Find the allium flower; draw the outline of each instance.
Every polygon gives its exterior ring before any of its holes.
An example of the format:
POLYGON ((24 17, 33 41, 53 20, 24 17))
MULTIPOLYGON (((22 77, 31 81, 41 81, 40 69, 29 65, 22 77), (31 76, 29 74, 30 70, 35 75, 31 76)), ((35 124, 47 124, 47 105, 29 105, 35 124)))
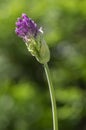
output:
POLYGON ((43 39, 42 37, 43 32, 41 26, 39 29, 36 23, 25 14, 23 13, 20 19, 19 17, 17 20, 16 25, 17 26, 15 30, 16 34, 24 40, 26 44, 28 49, 31 53, 32 55, 36 57, 37 60, 41 63, 47 62, 49 61, 50 53, 49 55, 49 50, 47 45, 43 39))

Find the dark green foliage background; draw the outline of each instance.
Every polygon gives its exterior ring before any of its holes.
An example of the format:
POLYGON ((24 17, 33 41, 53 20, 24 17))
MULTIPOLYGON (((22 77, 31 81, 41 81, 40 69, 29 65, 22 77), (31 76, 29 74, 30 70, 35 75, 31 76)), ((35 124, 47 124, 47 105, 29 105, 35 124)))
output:
POLYGON ((0 0, 0 130, 53 130, 52 121, 51 106, 48 88, 46 77, 44 72, 43 65, 39 64, 34 57, 29 54, 26 47, 24 43, 21 39, 17 37, 14 31, 15 29, 15 24, 17 17, 21 16, 22 13, 28 13, 26 14, 37 22, 39 26, 43 26, 45 40, 49 46, 51 53, 51 59, 49 65, 53 83, 55 88, 56 99, 58 108, 59 130, 86 130, 86 0, 0 0))

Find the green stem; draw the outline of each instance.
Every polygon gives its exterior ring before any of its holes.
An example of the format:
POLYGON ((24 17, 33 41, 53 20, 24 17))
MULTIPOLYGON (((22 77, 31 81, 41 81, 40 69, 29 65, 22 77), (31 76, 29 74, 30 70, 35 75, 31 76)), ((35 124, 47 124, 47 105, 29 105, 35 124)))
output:
POLYGON ((47 64, 44 64, 44 67, 46 75, 48 82, 50 95, 51 99, 52 109, 53 123, 53 130, 58 130, 58 126, 57 113, 56 103, 54 89, 52 83, 49 69, 47 64))

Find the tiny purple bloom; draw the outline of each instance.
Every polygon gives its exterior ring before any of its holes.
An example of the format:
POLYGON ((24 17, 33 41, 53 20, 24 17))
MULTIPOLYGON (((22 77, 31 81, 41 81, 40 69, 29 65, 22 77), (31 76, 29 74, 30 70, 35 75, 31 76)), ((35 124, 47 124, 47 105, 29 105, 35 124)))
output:
POLYGON ((37 24, 32 20, 30 18, 29 19, 27 15, 23 13, 21 17, 22 18, 18 18, 16 24, 17 27, 16 27, 15 31, 17 35, 25 40, 25 41, 30 40, 31 37, 36 38, 36 37, 40 31, 41 34, 42 32, 43 34, 43 32, 41 28, 38 28, 37 24))

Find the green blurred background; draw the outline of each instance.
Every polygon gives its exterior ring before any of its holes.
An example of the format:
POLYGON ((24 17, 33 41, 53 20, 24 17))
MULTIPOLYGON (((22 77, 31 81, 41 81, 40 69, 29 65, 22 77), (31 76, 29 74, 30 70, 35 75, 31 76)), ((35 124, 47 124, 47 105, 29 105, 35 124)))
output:
POLYGON ((49 46, 51 53, 51 59, 49 65, 53 83, 55 88, 56 99, 58 108, 59 130, 86 130, 86 0, 0 0, 0 130, 53 130, 52 122, 51 105, 46 77, 44 72, 43 65, 39 64, 34 57, 29 54, 26 47, 24 43, 21 39, 16 36, 15 31, 15 24, 17 17, 20 17, 22 13, 26 13, 26 14, 37 22, 39 26, 43 26, 45 40, 49 46))

